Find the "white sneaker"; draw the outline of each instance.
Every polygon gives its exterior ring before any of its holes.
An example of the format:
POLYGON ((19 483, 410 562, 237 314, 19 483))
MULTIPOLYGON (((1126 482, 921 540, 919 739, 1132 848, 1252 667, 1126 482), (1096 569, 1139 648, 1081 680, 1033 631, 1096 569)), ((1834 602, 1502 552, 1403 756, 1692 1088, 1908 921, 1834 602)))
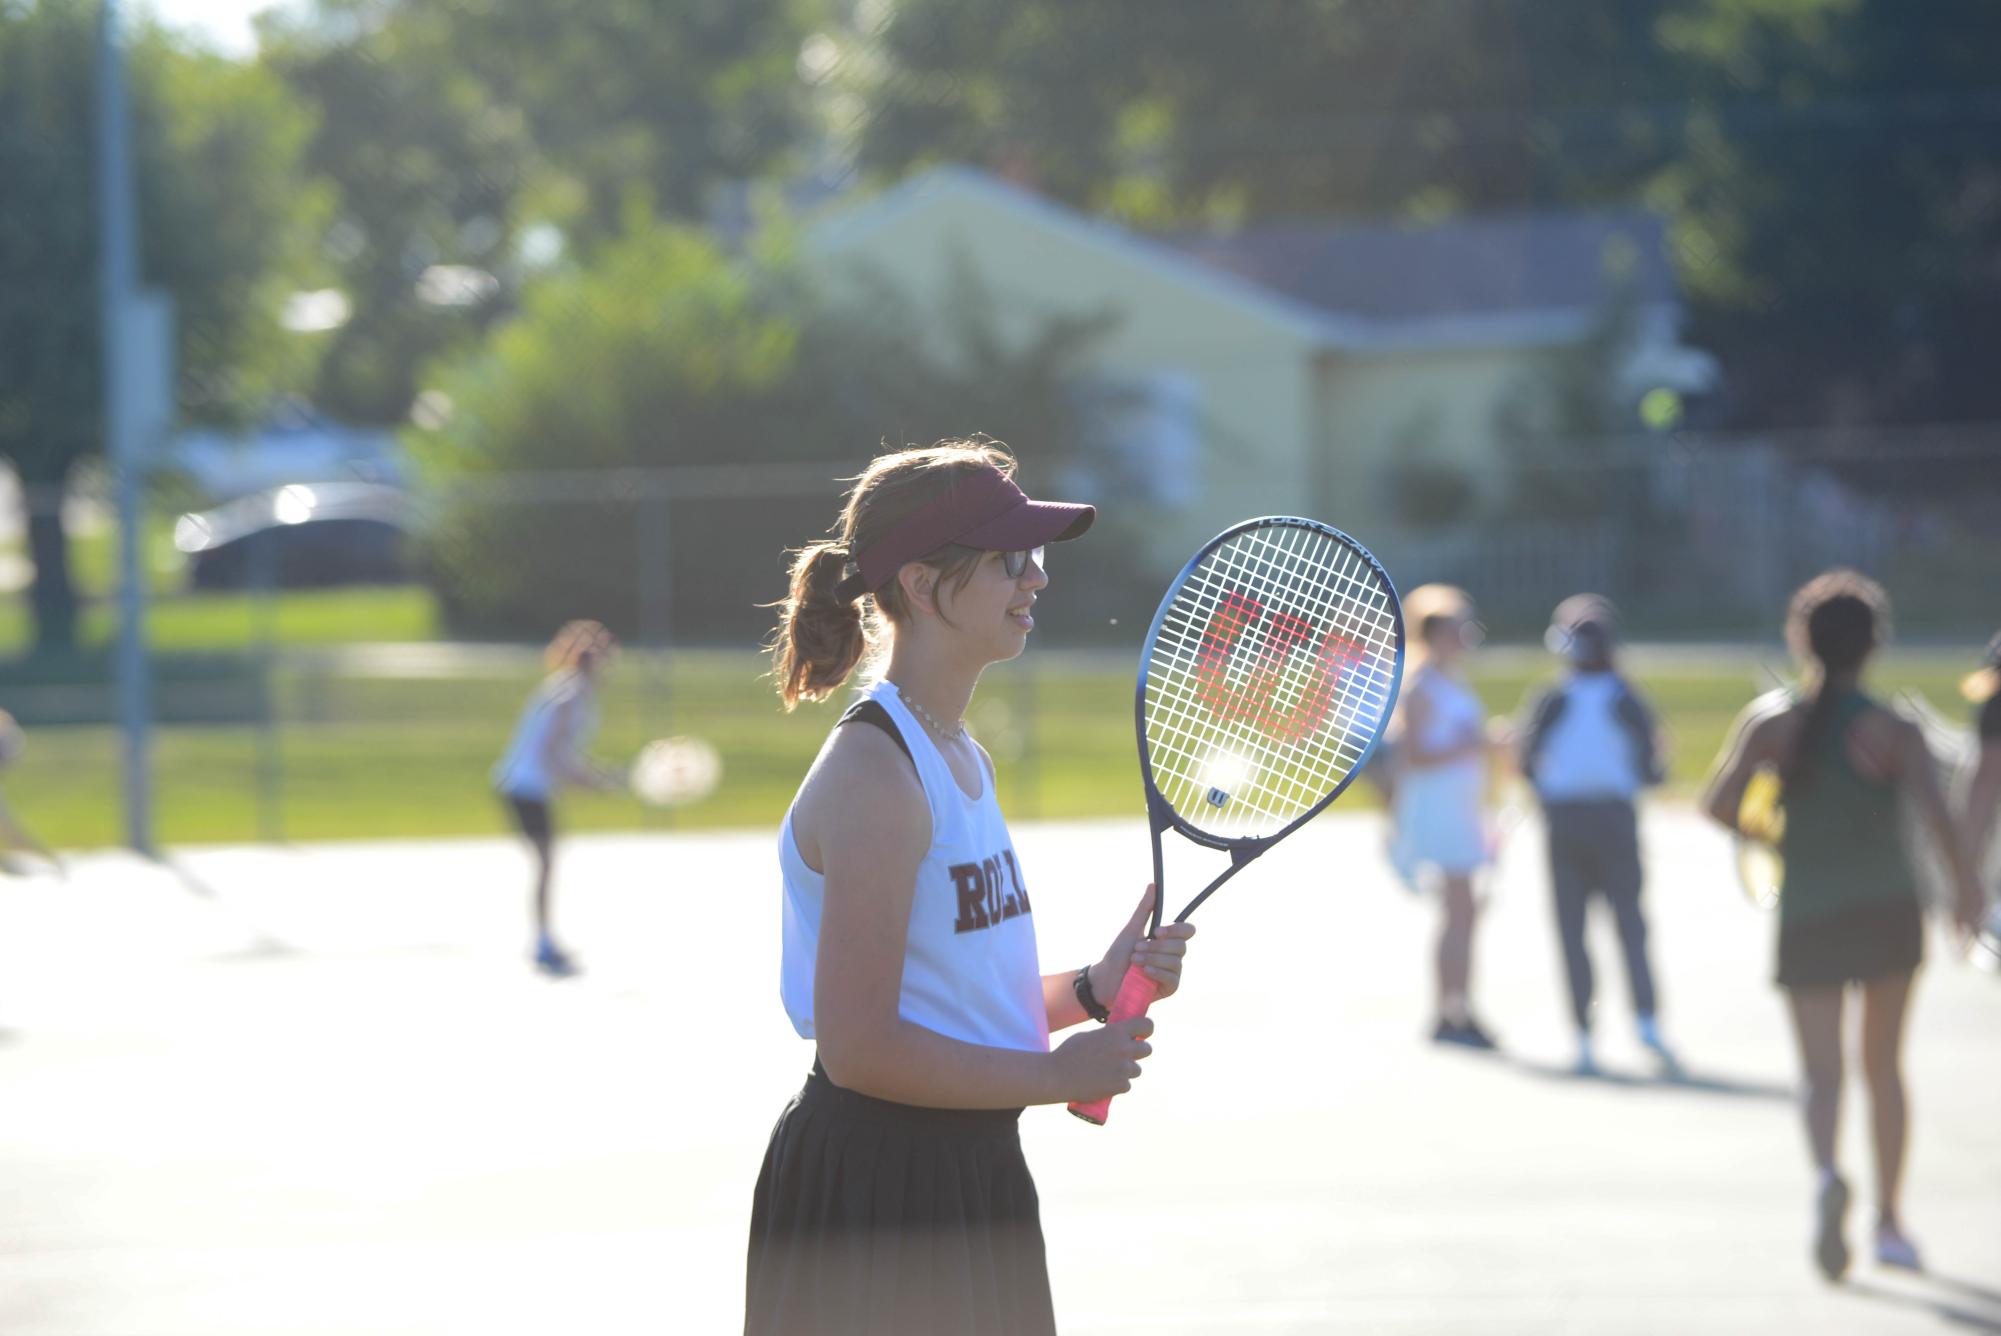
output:
POLYGON ((1875 1255, 1877 1263, 1882 1266, 1918 1271, 1923 1269, 1919 1254, 1913 1242, 1895 1227, 1879 1225, 1875 1233, 1875 1255))
POLYGON ((1679 1073, 1681 1069, 1677 1058, 1661 1036, 1653 1017, 1639 1017, 1638 1030, 1641 1043, 1653 1053, 1665 1072, 1671 1075, 1679 1073))

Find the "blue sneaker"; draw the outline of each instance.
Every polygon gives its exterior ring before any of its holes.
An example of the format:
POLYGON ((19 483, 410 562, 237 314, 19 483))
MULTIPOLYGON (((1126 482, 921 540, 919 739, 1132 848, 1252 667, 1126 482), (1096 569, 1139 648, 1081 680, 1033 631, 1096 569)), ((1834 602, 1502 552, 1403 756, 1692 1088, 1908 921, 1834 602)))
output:
POLYGON ((535 952, 533 959, 536 968, 549 977, 559 979, 572 977, 581 971, 569 956, 551 943, 543 942, 535 952))
POLYGON ((1436 1024, 1431 1036, 1433 1042, 1456 1045, 1483 1051, 1495 1050, 1498 1046, 1496 1040, 1469 1016, 1464 1022, 1452 1022, 1441 1018, 1436 1024))

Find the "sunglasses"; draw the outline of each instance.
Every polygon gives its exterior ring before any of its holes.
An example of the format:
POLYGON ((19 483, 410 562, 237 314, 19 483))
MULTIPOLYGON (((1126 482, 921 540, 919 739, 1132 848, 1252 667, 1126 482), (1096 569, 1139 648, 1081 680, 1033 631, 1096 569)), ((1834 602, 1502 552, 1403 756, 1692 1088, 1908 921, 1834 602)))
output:
POLYGON ((1031 559, 1038 568, 1046 569, 1044 562, 1045 548, 1039 546, 1031 550, 1006 551, 1001 553, 1003 568, 1008 577, 1012 579, 1019 579, 1024 573, 1031 559))

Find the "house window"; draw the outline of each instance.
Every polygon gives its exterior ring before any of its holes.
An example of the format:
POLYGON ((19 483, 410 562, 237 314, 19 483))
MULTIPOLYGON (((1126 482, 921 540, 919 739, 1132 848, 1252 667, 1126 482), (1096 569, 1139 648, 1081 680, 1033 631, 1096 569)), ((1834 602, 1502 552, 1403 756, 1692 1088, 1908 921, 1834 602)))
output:
POLYGON ((1202 493, 1203 427, 1201 386, 1195 377, 1175 370, 1099 377, 1083 394, 1082 414, 1088 448, 1074 481, 1106 496, 1165 506, 1191 505, 1202 493))

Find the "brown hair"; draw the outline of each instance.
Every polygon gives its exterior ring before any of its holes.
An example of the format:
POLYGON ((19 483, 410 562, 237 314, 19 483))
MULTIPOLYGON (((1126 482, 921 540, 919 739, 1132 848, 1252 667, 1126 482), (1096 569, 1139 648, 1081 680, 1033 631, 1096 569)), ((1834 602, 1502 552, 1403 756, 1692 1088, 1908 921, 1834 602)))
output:
POLYGON ((1436 634, 1458 621, 1472 619, 1475 605, 1464 589, 1440 583, 1429 583, 1413 589, 1402 601, 1407 626, 1415 629, 1417 634, 1407 640, 1406 655, 1414 668, 1429 658, 1430 641, 1436 634))
POLYGON ((545 652, 545 663, 550 671, 578 668, 587 659, 603 659, 616 647, 615 637, 601 622, 579 618, 565 624, 551 640, 545 652))
POLYGON ((1835 702, 1826 688, 1829 674, 1855 672, 1888 635, 1890 614, 1889 599, 1880 585, 1857 571, 1836 568, 1811 579, 1794 594, 1787 613, 1786 638, 1795 656, 1813 661, 1817 679, 1790 756, 1780 770, 1785 791, 1804 791, 1811 785, 1822 735, 1831 724, 1835 702))
MULTIPOLYGON (((795 552, 789 570, 789 594, 771 606, 779 609, 778 625, 767 645, 780 696, 789 712, 800 700, 820 701, 842 686, 863 659, 881 650, 889 628, 909 615, 900 586, 893 581, 878 592, 845 602, 835 595, 850 561, 893 527, 979 470, 994 469, 1011 478, 1016 463, 1000 442, 977 436, 881 454, 855 479, 828 540, 811 543, 795 552)), ((982 553, 977 549, 950 544, 920 559, 957 590, 969 580, 982 553)))

